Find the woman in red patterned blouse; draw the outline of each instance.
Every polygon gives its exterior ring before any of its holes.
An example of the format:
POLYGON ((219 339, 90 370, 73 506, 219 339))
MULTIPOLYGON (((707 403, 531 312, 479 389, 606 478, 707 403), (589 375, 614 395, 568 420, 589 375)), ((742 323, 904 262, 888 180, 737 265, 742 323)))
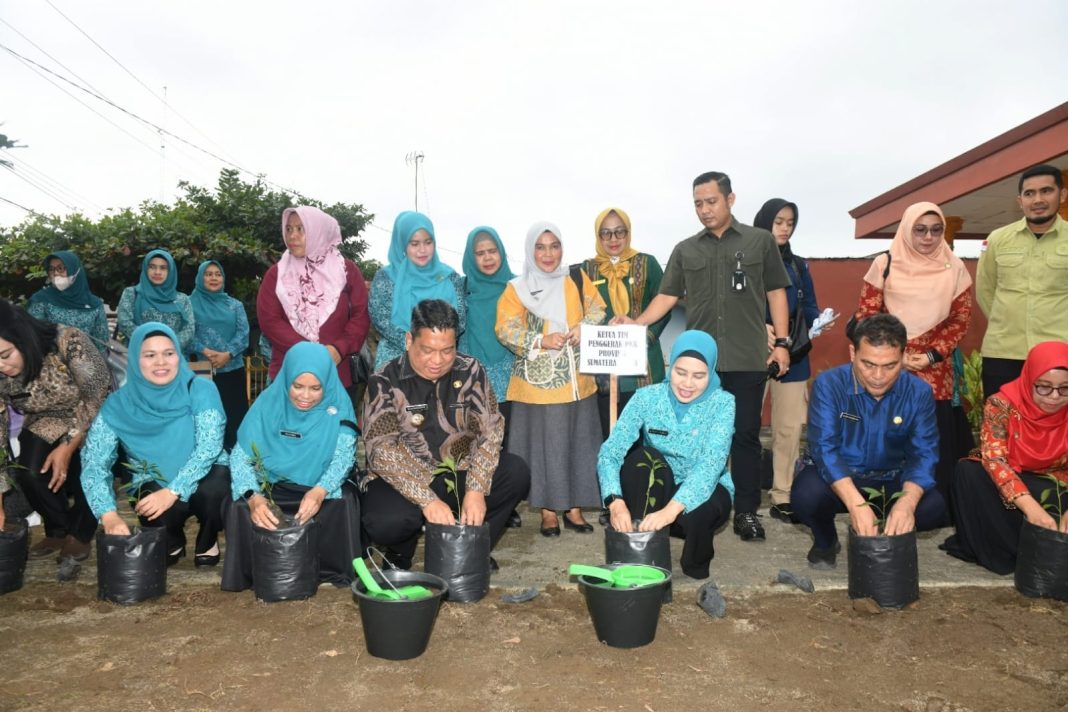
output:
MULTIPOLYGON (((1068 513, 1058 519, 1050 513, 1058 512, 1053 477, 1065 486, 1068 482, 1068 343, 1044 341, 1031 349, 1019 378, 1007 384, 986 402, 981 437, 981 461, 963 460, 958 464, 953 489, 957 532, 941 546, 951 555, 977 563, 996 573, 1006 574, 1014 572, 1020 527, 1024 518, 1036 526, 1068 532, 1068 513), (1043 501, 1043 492, 1052 490, 1043 501)), ((1060 505, 1068 510, 1068 495, 1063 495, 1060 505)))
POLYGON ((948 501, 954 465, 975 446, 962 409, 953 407, 953 353, 967 331, 973 300, 970 289, 972 280, 963 263, 952 251, 944 240, 945 220, 940 208, 933 203, 922 202, 909 206, 905 211, 889 250, 876 257, 864 279, 856 321, 884 311, 897 317, 906 325, 908 340, 904 360, 905 368, 931 385, 934 392, 940 442, 940 461, 935 473, 936 484, 948 501))

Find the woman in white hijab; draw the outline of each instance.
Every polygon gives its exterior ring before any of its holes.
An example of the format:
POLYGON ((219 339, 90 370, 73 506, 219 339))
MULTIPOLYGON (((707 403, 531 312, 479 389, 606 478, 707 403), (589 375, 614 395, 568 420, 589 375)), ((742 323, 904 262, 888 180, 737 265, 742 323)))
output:
POLYGON ((529 229, 525 246, 526 260, 522 275, 510 281, 498 302, 496 332, 499 340, 516 354, 506 399, 513 402, 508 450, 524 459, 531 468, 530 505, 542 509, 541 534, 547 537, 560 536, 560 521, 557 512, 564 510, 563 527, 584 534, 594 530, 582 517, 581 507, 601 507, 596 471, 596 460, 601 438, 594 378, 578 372, 579 325, 603 323, 606 311, 604 300, 581 269, 569 269, 564 262, 560 229, 548 222, 537 222, 529 229))

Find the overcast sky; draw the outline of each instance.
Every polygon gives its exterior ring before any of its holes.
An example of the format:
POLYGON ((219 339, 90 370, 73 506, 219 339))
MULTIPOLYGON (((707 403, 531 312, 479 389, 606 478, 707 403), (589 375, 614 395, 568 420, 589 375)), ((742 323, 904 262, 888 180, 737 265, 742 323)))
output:
MULTIPOLYGON (((526 227, 540 219, 561 226, 567 261, 593 255, 593 219, 602 208, 615 205, 630 212, 634 246, 665 261, 674 243, 701 228, 692 209, 691 179, 703 170, 725 170, 734 181, 736 216, 748 224, 765 199, 782 196, 800 204, 794 251, 805 256, 860 256, 885 248, 885 242, 855 241, 848 210, 1068 99, 1068 4, 1062 0, 926 2, 654 2, 606 1, 300 2, 0 0, 0 43, 111 99, 115 103, 273 182, 321 200, 362 203, 375 217, 371 255, 384 259, 394 215, 414 205, 414 176, 405 154, 422 151, 418 204, 434 220, 442 258, 458 269, 467 232, 479 223, 495 226, 504 239, 514 271, 521 268, 526 227)), ((155 131, 52 77, 116 128, 5 51, 0 53, 0 131, 28 146, 9 153, 20 174, 48 184, 60 202, 0 169, 0 196, 42 213, 65 213, 74 205, 92 217, 148 199, 173 200, 179 179, 214 186, 222 163, 168 137, 162 157, 155 131)), ((26 217, 25 211, 0 202, 0 226, 15 225, 26 217)), ((978 244, 958 249, 974 256, 978 244)))

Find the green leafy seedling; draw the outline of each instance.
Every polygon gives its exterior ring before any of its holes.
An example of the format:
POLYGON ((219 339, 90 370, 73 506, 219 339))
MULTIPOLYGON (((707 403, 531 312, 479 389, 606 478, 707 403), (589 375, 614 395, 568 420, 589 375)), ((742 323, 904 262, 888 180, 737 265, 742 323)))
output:
POLYGON ((663 479, 656 477, 657 471, 668 467, 661 459, 653 456, 646 450, 644 454, 646 461, 638 464, 637 468, 644 468, 649 470, 648 480, 645 500, 645 504, 642 516, 643 520, 647 515, 650 507, 655 507, 657 502, 656 498, 651 495, 651 491, 655 484, 665 485, 663 479))
POLYGON ((1042 507, 1056 517, 1058 525, 1064 517, 1066 508, 1065 503, 1065 495, 1068 488, 1059 479, 1052 475, 1044 475, 1043 477, 1050 480, 1054 486, 1041 491, 1039 502, 1042 507), (1050 500, 1052 496, 1053 501, 1050 500))
POLYGON ((886 519, 889 508, 893 501, 903 496, 905 492, 901 491, 896 492, 888 497, 886 491, 886 486, 884 485, 878 489, 871 487, 862 487, 861 489, 867 497, 867 501, 860 506, 870 506, 876 512, 878 532, 883 532, 885 527, 886 519))
POLYGON ((136 507, 137 502, 144 496, 143 489, 145 485, 154 482, 162 486, 167 484, 167 480, 156 465, 144 459, 140 459, 132 462, 124 462, 123 466, 132 474, 131 481, 125 487, 128 502, 132 508, 136 507))
POLYGON ((460 511, 461 507, 458 484, 458 471, 457 464, 454 458, 449 456, 436 466, 432 473, 434 477, 442 477, 445 483, 447 492, 453 495, 456 502, 456 510, 457 516, 460 511))

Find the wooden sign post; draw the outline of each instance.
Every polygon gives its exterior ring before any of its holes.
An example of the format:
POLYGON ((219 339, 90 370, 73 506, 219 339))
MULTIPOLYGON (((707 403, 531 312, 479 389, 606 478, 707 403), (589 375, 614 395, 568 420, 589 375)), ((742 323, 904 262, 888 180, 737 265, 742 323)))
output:
POLYGON ((645 375, 647 371, 647 354, 646 327, 637 325, 597 326, 583 324, 581 328, 579 372, 589 374, 608 374, 610 378, 609 401, 610 407, 609 418, 610 426, 614 427, 618 413, 618 375, 645 375))

